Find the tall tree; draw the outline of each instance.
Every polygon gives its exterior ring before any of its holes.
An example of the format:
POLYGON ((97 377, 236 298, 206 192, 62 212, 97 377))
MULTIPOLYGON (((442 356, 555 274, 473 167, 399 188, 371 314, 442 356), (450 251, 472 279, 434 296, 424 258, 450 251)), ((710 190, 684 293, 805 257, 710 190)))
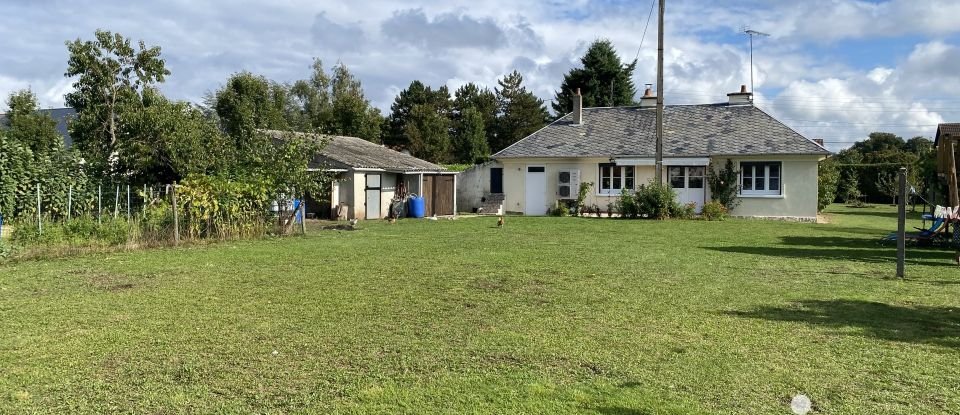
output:
POLYGON ((436 163, 446 163, 451 161, 451 148, 449 130, 450 123, 447 117, 435 107, 428 104, 419 104, 412 107, 407 121, 404 126, 404 134, 409 140, 409 149, 412 155, 436 163))
POLYGON ((475 107, 470 106, 462 111, 455 122, 453 141, 454 151, 458 162, 466 163, 476 163, 486 161, 490 155, 490 151, 486 135, 486 127, 483 114, 475 107))
POLYGON ((927 157, 935 152, 934 142, 926 137, 918 136, 907 140, 903 147, 903 150, 910 152, 922 157, 927 157))
POLYGON ((379 141, 383 119, 379 109, 373 107, 365 97, 360 81, 352 75, 344 64, 340 63, 333 68, 333 76, 331 82, 331 108, 332 112, 330 130, 335 134, 358 137, 370 141, 379 141))
POLYGON ((329 76, 325 73, 321 59, 315 59, 311 66, 312 72, 309 79, 296 81, 291 87, 291 91, 295 104, 299 109, 299 115, 297 120, 291 120, 291 127, 299 131, 313 131, 328 132, 324 130, 333 123, 330 118, 332 115, 330 93, 329 89, 331 81, 329 76))
POLYGON ((609 40, 601 39, 593 42, 581 60, 583 67, 571 69, 565 76, 552 104, 552 108, 558 117, 572 111, 574 92, 578 87, 581 91, 584 107, 594 107, 603 106, 607 107, 632 105, 635 101, 636 89, 633 83, 632 76, 638 61, 634 60, 628 64, 623 63, 609 40))
POLYGON ((295 108, 290 119, 290 127, 299 131, 313 131, 323 133, 357 137, 372 141, 379 142, 381 138, 381 131, 384 119, 379 110, 371 105, 365 97, 361 82, 349 70, 344 63, 339 63, 332 68, 332 76, 325 73, 321 59, 315 59, 312 68, 313 72, 309 80, 301 80, 294 83, 290 90, 295 108))
POLYGON ((455 91, 451 116, 452 120, 454 145, 458 160, 465 163, 472 163, 485 159, 489 156, 490 143, 496 142, 496 124, 498 108, 497 98, 495 93, 486 88, 481 88, 472 82, 462 86, 455 91), (483 137, 483 145, 476 139, 475 130, 478 126, 482 129, 480 133, 483 137), (467 116, 467 111, 473 109, 476 114, 467 116), (479 120, 474 120, 474 116, 479 117, 479 120))
POLYGON ((135 49, 128 39, 119 34, 101 30, 97 30, 93 41, 76 40, 67 44, 69 55, 68 68, 64 76, 77 77, 73 85, 75 91, 66 95, 66 103, 77 110, 77 117, 71 124, 71 135, 91 168, 101 174, 114 173, 109 161, 113 155, 126 151, 122 147, 120 131, 128 116, 142 108, 142 94, 145 89, 163 81, 170 74, 160 56, 160 47, 147 47, 142 40, 135 49))
POLYGON ((549 114, 542 100, 526 89, 522 84, 523 78, 517 70, 498 81, 499 87, 495 89, 499 111, 496 126, 497 131, 495 142, 491 143, 491 150, 495 152, 499 151, 540 129, 546 124, 549 118, 549 114))
POLYGON ((223 129, 228 134, 237 142, 238 148, 243 148, 243 140, 250 138, 257 129, 287 130, 289 126, 287 114, 289 107, 289 95, 285 86, 271 81, 264 77, 247 72, 240 72, 230 77, 224 87, 215 94, 214 101, 214 107, 223 129))
POLYGON ((422 119, 426 118, 428 113, 432 112, 443 119, 448 121, 451 108, 449 90, 445 85, 435 90, 415 79, 408 88, 400 92, 391 106, 391 113, 386 122, 387 127, 383 134, 383 143, 389 146, 401 148, 411 148, 414 139, 407 135, 408 131, 407 125, 412 122, 414 108, 418 106, 424 107, 417 113, 417 118, 422 119))
POLYGON ((170 101, 157 91, 148 88, 144 94, 144 109, 132 116, 128 122, 130 129, 140 132, 135 136, 130 137, 132 150, 119 163, 127 168, 132 183, 140 184, 171 183, 195 174, 215 174, 233 162, 235 156, 227 139, 212 120, 204 116, 202 109, 182 101, 170 101))
POLYGON ((56 129, 56 122, 49 115, 38 113, 39 106, 35 94, 29 90, 20 90, 11 94, 7 101, 8 111, 7 118, 2 127, 8 130, 8 138, 27 146, 34 154, 44 154, 61 149, 63 145, 62 138, 56 129))

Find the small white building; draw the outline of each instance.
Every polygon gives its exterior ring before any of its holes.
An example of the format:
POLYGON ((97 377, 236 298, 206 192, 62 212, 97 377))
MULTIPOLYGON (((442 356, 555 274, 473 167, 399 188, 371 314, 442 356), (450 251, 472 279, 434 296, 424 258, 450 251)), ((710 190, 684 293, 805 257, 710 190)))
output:
MULTIPOLYGON (((706 170, 711 165, 722 167, 729 158, 739 171, 740 205, 731 213, 736 216, 816 221, 818 202, 818 162, 830 154, 822 145, 806 138, 753 105, 752 94, 743 89, 728 95, 730 102, 704 105, 669 105, 664 109, 663 158, 662 179, 673 187, 681 203, 695 203, 699 207, 711 199, 706 170)), ((580 95, 575 96, 574 111, 494 155, 502 176, 503 211, 530 215, 543 215, 560 200, 576 199, 580 182, 595 183, 585 203, 605 209, 625 191, 632 191, 655 178, 656 130, 656 97, 648 90, 638 107, 582 108, 580 95)), ((500 175, 499 170, 486 176, 500 175)))
MULTIPOLYGON (((356 137, 334 136, 310 166, 311 169, 336 173, 329 197, 332 219, 378 219, 392 217, 391 206, 394 201, 405 202, 407 195, 424 196, 426 216, 454 215, 456 211, 456 174, 437 165, 401 152, 356 137)), ((400 215, 405 216, 405 208, 400 215)))

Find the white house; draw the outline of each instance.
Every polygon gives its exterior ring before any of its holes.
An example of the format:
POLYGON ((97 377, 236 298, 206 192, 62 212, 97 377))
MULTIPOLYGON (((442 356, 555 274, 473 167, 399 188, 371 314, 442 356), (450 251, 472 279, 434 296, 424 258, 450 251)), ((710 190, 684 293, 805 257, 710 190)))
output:
MULTIPOLYGON (((742 88, 740 92, 728 94, 729 102, 703 105, 671 105, 664 108, 663 158, 663 179, 675 189, 681 203, 693 202, 700 206, 711 199, 705 172, 709 165, 723 166, 729 158, 740 172, 740 205, 731 213, 736 216, 815 221, 817 213, 818 162, 829 154, 823 146, 806 138, 753 105, 752 94, 742 88)), ((579 182, 595 183, 585 203, 604 208, 626 190, 632 190, 655 178, 656 129, 655 118, 655 98, 648 89, 639 107, 583 108, 579 94, 575 96, 574 111, 497 153, 493 157, 499 170, 490 174, 503 174, 495 180, 502 183, 503 211, 530 215, 543 215, 561 199, 576 199, 579 182)))

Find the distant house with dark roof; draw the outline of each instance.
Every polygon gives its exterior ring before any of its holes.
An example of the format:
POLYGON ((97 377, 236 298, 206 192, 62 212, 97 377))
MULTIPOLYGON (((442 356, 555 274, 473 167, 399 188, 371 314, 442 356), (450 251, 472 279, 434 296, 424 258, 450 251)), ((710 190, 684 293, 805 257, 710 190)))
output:
MULTIPOLYGON (((52 109, 42 109, 37 112, 49 115, 56 121, 56 129, 63 139, 66 147, 72 146, 73 141, 69 133, 68 126, 69 121, 76 115, 76 110, 72 108, 56 108, 52 109)), ((6 119, 6 114, 0 114, 0 124, 4 124, 6 119)))
POLYGON ((456 175, 440 166, 398 151, 355 137, 334 136, 319 154, 309 168, 336 173, 330 196, 331 211, 340 213, 339 217, 349 219, 376 219, 390 217, 392 202, 395 198, 403 201, 407 195, 424 196, 427 216, 442 215, 454 215, 456 211, 456 175))
MULTIPOLYGON (((752 94, 743 90, 729 95, 729 103, 702 105, 671 105, 664 108, 663 161, 663 179, 673 187, 681 203, 695 203, 698 208, 711 199, 706 170, 711 164, 721 166, 730 158, 740 172, 740 205, 731 213, 736 216, 777 218, 814 221, 817 215, 818 161, 830 154, 823 146, 806 138, 753 105, 752 94)), ((656 131, 655 98, 648 90, 638 107, 582 108, 579 95, 575 96, 574 111, 492 156, 500 165, 490 168, 490 185, 484 189, 494 199, 503 199, 502 210, 530 215, 543 215, 560 200, 576 199, 580 182, 595 183, 585 203, 606 209, 625 190, 633 190, 655 178, 656 131)))

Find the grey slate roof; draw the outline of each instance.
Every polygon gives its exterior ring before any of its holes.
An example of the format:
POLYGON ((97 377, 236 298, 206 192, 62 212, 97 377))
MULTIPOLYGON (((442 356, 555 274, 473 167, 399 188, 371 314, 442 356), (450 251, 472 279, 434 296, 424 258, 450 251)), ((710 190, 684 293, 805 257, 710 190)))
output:
MULTIPOLYGON (((72 146, 73 142, 68 130, 68 123, 71 118, 75 116, 76 112, 74 108, 58 108, 54 109, 42 109, 38 111, 42 114, 48 114, 57 122, 56 129, 63 139, 65 147, 69 147, 72 146)), ((6 114, 0 114, 0 124, 6 121, 6 114)))
MULTIPOLYGON (((665 157, 702 157, 720 155, 762 155, 777 154, 828 155, 828 151, 752 105, 731 105, 724 103, 701 105, 677 105, 665 107, 663 153, 665 157)), ((654 157, 656 149, 656 112, 654 108, 617 107, 613 108, 584 108, 582 125, 572 125, 572 115, 568 114, 540 130, 495 154, 495 158, 543 157, 595 157, 628 156, 654 157)))
POLYGON ((426 161, 359 138, 342 136, 333 136, 330 142, 322 149, 319 157, 312 163, 310 167, 319 168, 348 169, 355 168, 381 169, 396 172, 414 172, 423 171, 440 172, 446 170, 440 166, 426 161))

